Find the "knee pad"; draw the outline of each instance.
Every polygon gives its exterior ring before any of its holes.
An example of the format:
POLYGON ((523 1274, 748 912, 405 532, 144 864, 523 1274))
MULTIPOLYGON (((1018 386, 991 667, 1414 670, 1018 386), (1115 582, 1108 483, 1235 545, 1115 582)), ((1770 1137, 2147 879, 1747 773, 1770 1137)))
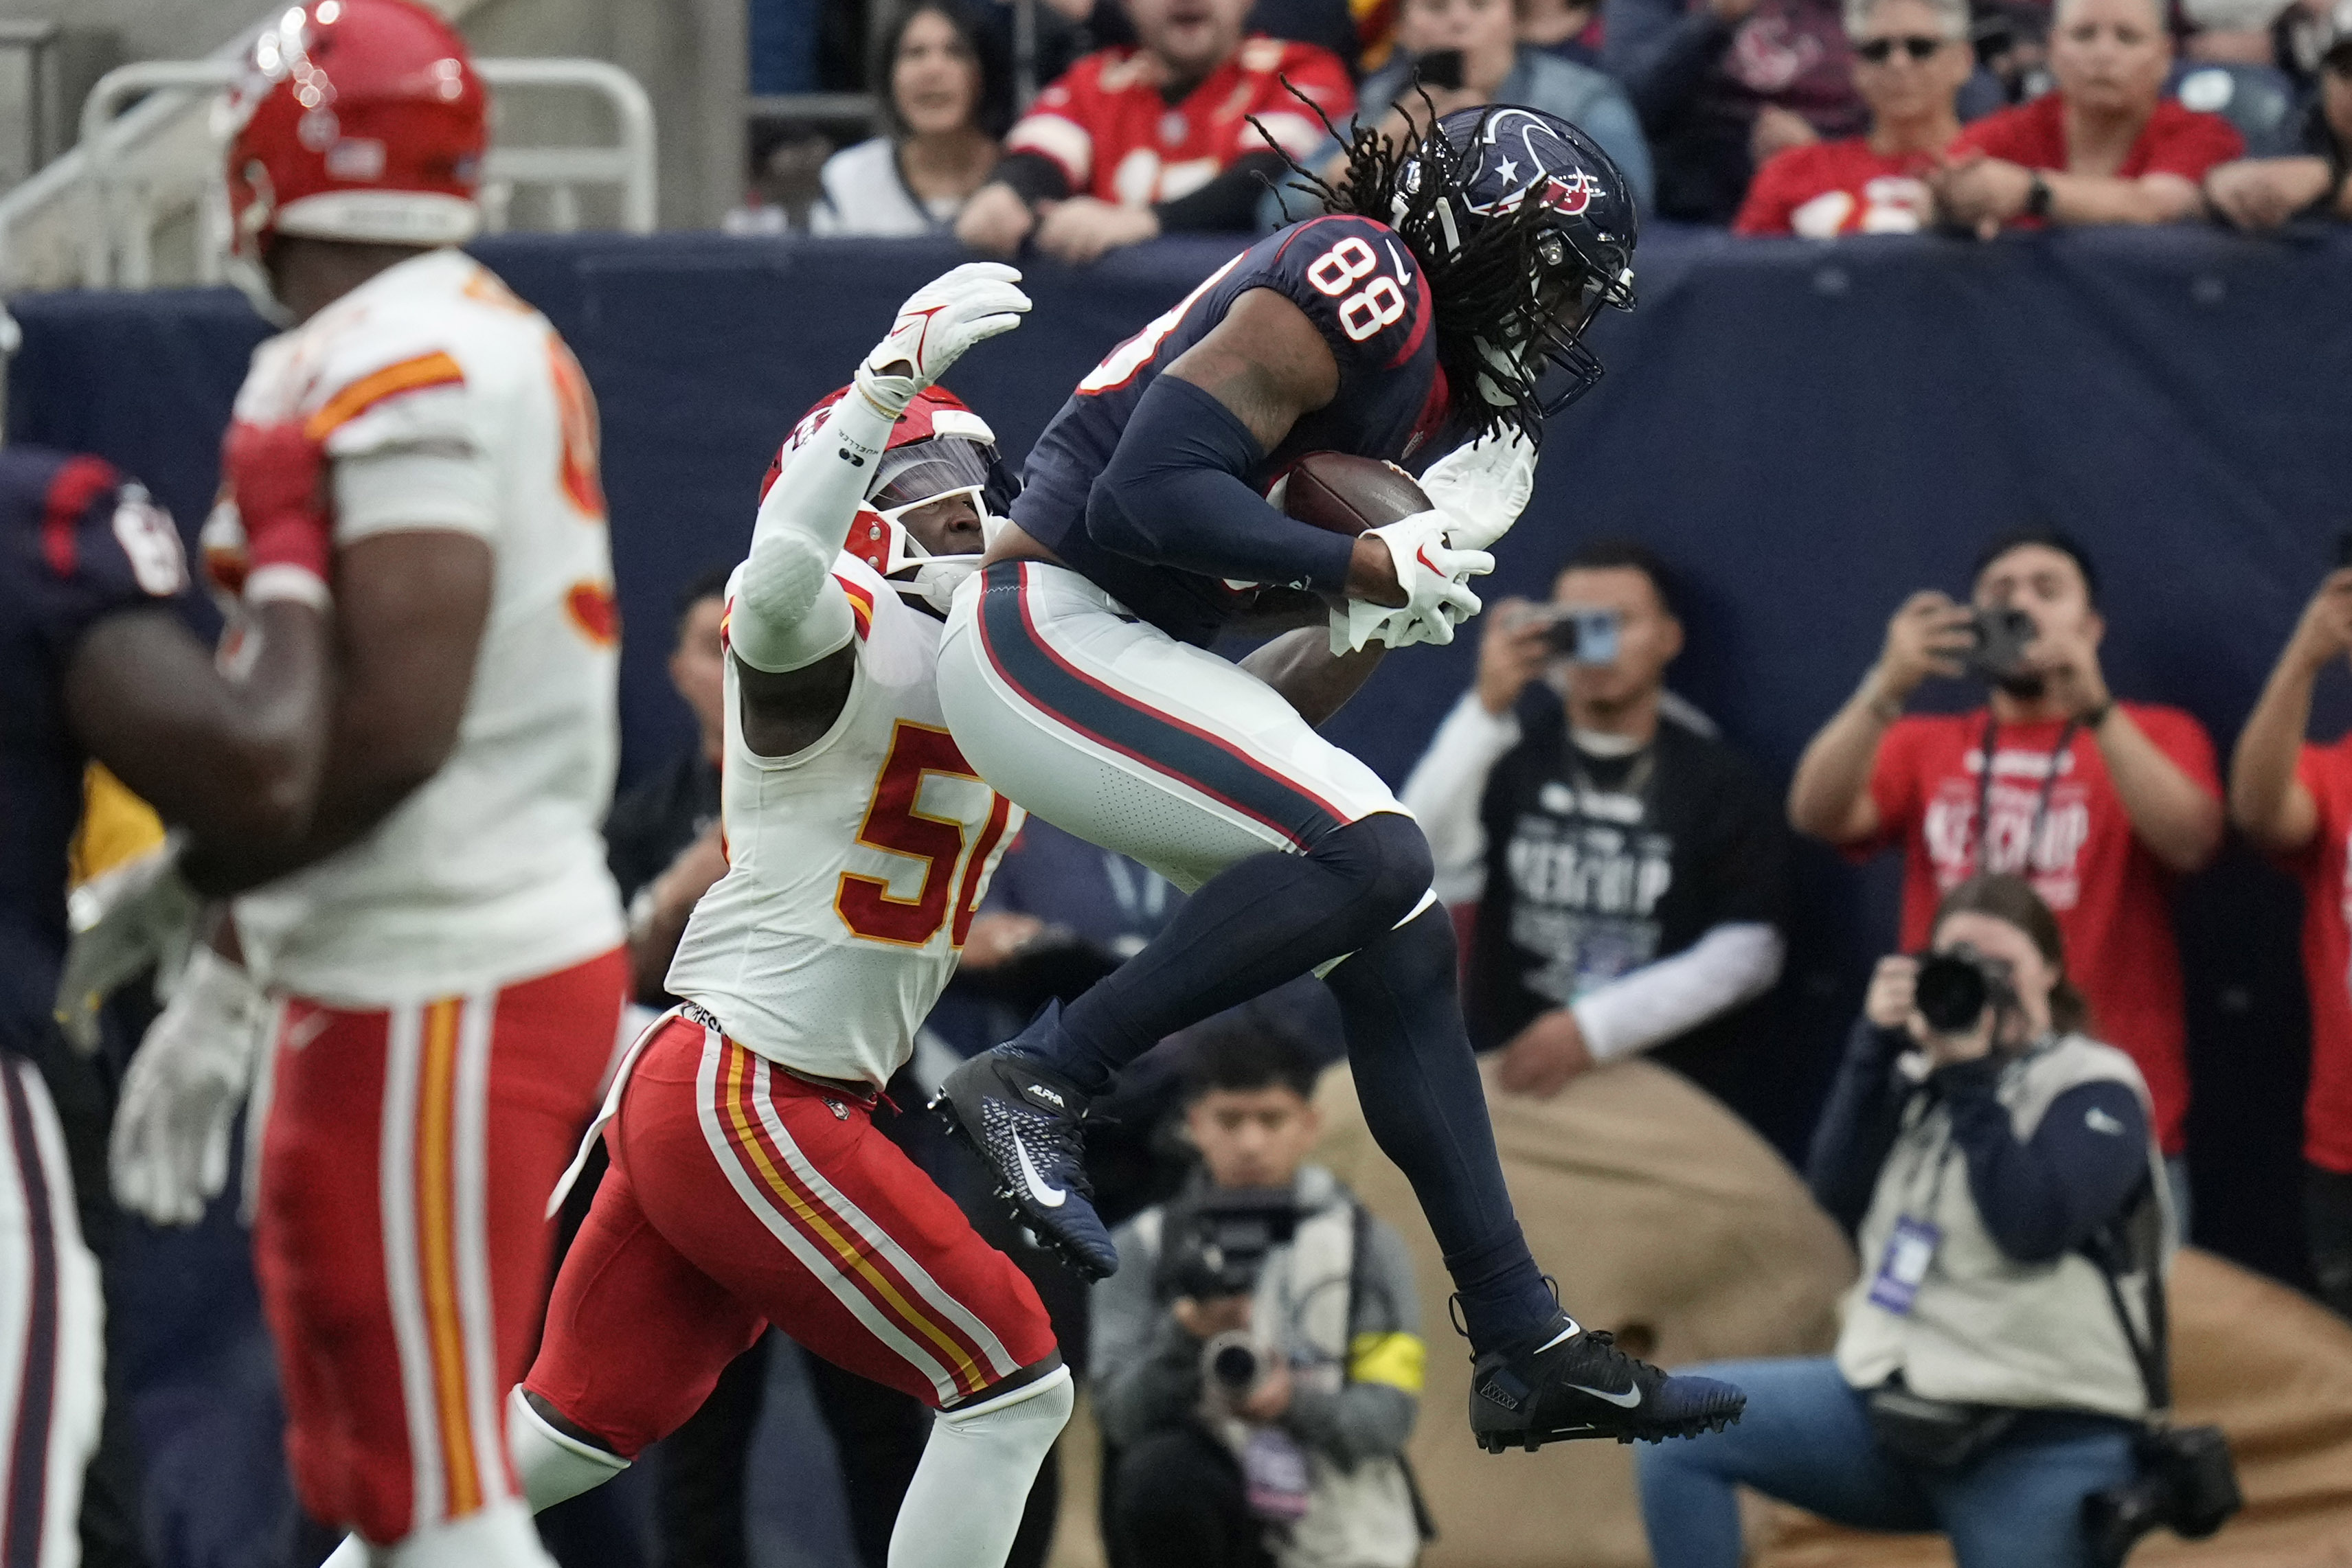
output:
POLYGON ((1312 859, 1360 883, 1360 904, 1366 923, 1384 929, 1406 919, 1429 891, 1433 874, 1433 860, 1426 840, 1414 819, 1400 812, 1381 811, 1360 819, 1325 834, 1308 852, 1312 859))
POLYGON ((530 1511, 535 1513, 600 1486, 628 1468, 631 1460, 563 1434, 539 1414, 530 1404, 522 1386, 517 1385, 509 1394, 506 1428, 509 1451, 530 1511))

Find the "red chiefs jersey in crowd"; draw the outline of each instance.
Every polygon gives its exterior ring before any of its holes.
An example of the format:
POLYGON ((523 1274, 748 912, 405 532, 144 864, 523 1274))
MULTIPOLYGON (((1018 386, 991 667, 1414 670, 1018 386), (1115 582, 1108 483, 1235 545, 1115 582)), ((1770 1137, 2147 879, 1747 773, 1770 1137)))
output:
MULTIPOLYGON (((2151 173, 2170 173, 2198 183, 2213 166, 2243 156, 2244 143, 2238 131, 2219 115, 2191 110, 2170 99, 2160 100, 2115 175, 2132 180, 2151 173)), ((1974 149, 2030 169, 2063 172, 2069 163, 2063 98, 2054 91, 2031 102, 1993 113, 1965 127, 1951 145, 1954 152, 1974 149)), ((2036 225, 2039 219, 2019 218, 2011 223, 2036 225)))
MULTIPOLYGON (((1981 869, 2025 874, 2056 915, 2063 936, 2070 976, 2090 1002, 2093 1035, 2130 1053, 2143 1073, 2154 1102, 2158 1132, 2167 1155, 2181 1152, 2189 1094, 2183 984, 2168 905, 2168 873, 2135 834, 2095 737, 2055 722, 2003 726, 1994 732, 1990 789, 1980 789, 1989 716, 1980 708, 1966 714, 1906 716, 1888 729, 1870 784, 1882 822, 1878 838, 1853 848, 1858 857, 1900 843, 1905 854, 1901 945, 1908 952, 1926 946, 1936 906, 1945 893, 1981 869)), ((2149 740, 2199 787, 2221 796, 2212 743, 2194 716, 2169 706, 2121 704, 2149 740)))
POLYGON ((1006 138, 1006 152, 1039 153, 1061 168, 1073 192, 1129 205, 1145 205, 1180 198, 1202 187, 1243 154, 1267 150, 1265 141, 1248 121, 1253 115, 1292 157, 1304 158, 1324 144, 1328 136, 1312 111, 1289 89, 1294 87, 1336 122, 1344 124, 1355 106, 1348 69, 1335 55, 1314 46, 1254 36, 1180 99, 1171 103, 1162 94, 1157 58, 1135 48, 1108 49, 1084 57, 1043 93, 1006 138))
POLYGON ((1917 233, 1929 225, 1933 203, 1921 177, 1933 162, 1924 153, 1881 154, 1872 150, 1866 138, 1850 138, 1787 149, 1772 157, 1759 171, 1733 225, 1735 233, 1755 235, 1791 235, 1815 239, 1858 233, 1917 233))
POLYGON ((2310 846, 2286 862, 2299 875, 2305 893, 2303 954, 2311 1012, 2311 1068, 2305 1112, 2305 1156, 2315 1166, 2352 1175, 2352 735, 2326 747, 2305 745, 2301 755, 2297 775, 2317 805, 2317 828, 2310 846))

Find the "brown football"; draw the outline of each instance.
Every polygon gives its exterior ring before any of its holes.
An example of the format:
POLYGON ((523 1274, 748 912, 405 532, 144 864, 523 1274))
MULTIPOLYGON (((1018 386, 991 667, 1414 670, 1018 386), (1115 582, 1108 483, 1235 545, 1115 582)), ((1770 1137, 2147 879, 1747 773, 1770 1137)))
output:
POLYGON ((1413 478, 1381 461, 1331 452, 1318 452, 1307 455, 1290 469, 1284 482, 1281 506, 1286 516, 1329 531, 1351 537, 1428 509, 1430 502, 1413 478))

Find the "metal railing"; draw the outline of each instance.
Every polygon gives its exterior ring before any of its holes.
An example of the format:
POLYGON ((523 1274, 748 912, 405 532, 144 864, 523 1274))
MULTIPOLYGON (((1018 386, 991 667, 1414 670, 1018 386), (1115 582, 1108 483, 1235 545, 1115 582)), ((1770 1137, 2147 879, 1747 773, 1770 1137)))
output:
MULTIPOLYGON (((551 188, 550 213, 559 228, 577 228, 579 186, 612 186, 619 192, 622 227, 644 234, 656 226, 654 110, 643 89, 627 72, 607 62, 583 58, 497 58, 476 62, 484 81, 493 88, 581 89, 604 99, 614 111, 617 141, 603 146, 492 146, 483 166, 486 215, 501 225, 508 193, 517 183, 551 188)), ((152 284, 154 231, 162 213, 159 192, 125 181, 119 162, 135 131, 144 130, 142 106, 121 115, 123 104, 142 95, 224 89, 241 77, 243 61, 216 57, 204 60, 138 62, 110 70, 95 84, 82 108, 79 146, 89 195, 83 231, 83 282, 89 287, 148 287, 152 284)), ((220 282, 231 239, 226 193, 215 155, 205 165, 213 172, 195 188, 197 276, 204 282, 220 282)), ((220 152, 220 127, 207 129, 213 153, 220 152)))
POLYGON ((64 33, 61 24, 48 20, 0 19, 0 49, 19 54, 24 61, 25 85, 24 107, 26 172, 37 169, 52 156, 49 99, 52 89, 50 54, 64 33))

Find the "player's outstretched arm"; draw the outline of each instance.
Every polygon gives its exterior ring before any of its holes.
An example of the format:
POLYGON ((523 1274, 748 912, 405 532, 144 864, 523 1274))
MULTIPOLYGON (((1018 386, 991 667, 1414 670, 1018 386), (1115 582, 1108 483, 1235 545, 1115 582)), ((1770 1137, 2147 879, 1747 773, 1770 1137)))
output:
POLYGON ((84 637, 65 671, 64 696, 68 720, 81 743, 168 821, 205 836, 282 842, 299 836, 309 822, 323 762, 331 664, 327 617, 310 604, 281 600, 258 610, 259 654, 242 682, 232 683, 218 673, 212 654, 168 609, 147 609, 109 617, 84 637))
POLYGON ((1016 327, 1030 303, 1017 287, 1018 271, 996 263, 968 263, 925 286, 903 304, 889 332, 856 370, 852 390, 829 410, 819 431, 802 443, 764 497, 730 608, 728 638, 743 695, 745 740, 761 756, 785 756, 806 747, 828 730, 848 695, 855 622, 847 598, 831 574, 895 424, 915 395, 932 384, 972 345, 1016 327))
POLYGON ((247 890, 328 856, 373 829, 439 770, 455 747, 488 611, 494 561, 489 545, 477 535, 446 529, 378 532, 342 547, 335 568, 341 657, 324 778, 308 830, 291 842, 198 836, 183 867, 193 886, 215 896, 247 890))

